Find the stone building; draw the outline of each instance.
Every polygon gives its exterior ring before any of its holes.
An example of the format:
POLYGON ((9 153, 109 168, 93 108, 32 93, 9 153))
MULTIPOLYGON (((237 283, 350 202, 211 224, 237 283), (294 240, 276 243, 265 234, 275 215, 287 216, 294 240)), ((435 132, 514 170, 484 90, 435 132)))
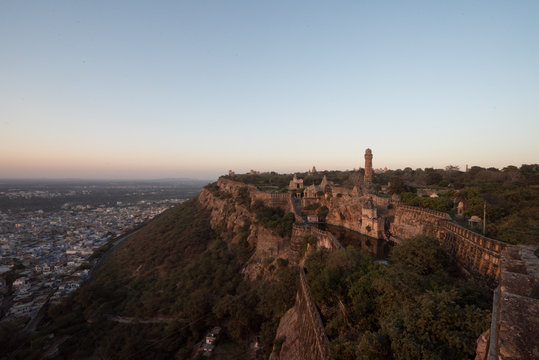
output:
POLYGON ((292 190, 299 189, 303 188, 303 179, 298 179, 295 173, 293 177, 289 184, 289 189, 292 190))
POLYGON ((306 206, 314 202, 317 202, 322 199, 326 195, 332 193, 333 182, 328 181, 325 174, 323 178, 319 185, 312 184, 312 185, 306 187, 303 194, 303 205, 306 206))

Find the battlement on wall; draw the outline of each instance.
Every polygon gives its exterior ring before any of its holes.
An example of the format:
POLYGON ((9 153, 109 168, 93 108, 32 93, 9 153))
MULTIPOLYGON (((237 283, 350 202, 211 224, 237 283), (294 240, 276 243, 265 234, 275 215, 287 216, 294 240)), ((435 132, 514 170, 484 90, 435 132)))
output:
POLYGON ((412 212, 416 214, 425 216, 425 219, 429 217, 434 218, 451 220, 451 219, 450 215, 444 212, 433 210, 431 209, 418 207, 404 204, 399 202, 395 204, 395 208, 398 210, 402 210, 412 212))
POLYGON ((502 242, 482 235, 465 228, 453 222, 447 221, 439 221, 439 229, 449 231, 463 238, 484 249, 494 253, 499 256, 502 252, 508 245, 508 244, 502 242))

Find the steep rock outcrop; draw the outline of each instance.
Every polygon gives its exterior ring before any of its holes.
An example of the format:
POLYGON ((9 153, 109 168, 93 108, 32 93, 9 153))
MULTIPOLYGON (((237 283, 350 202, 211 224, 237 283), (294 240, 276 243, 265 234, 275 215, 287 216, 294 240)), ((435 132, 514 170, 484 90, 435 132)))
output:
POLYGON ((241 228, 254 222, 254 217, 246 207, 235 201, 233 197, 221 198, 218 197, 207 189, 203 189, 198 198, 199 203, 205 208, 211 211, 211 216, 210 223, 213 229, 219 229, 219 227, 224 227, 220 230, 230 233, 239 233, 241 228))
POLYGON ((268 265, 268 261, 273 261, 278 258, 283 258, 293 263, 296 258, 290 246, 290 238, 280 236, 257 223, 255 215, 250 211, 249 206, 256 200, 263 200, 269 206, 274 205, 276 199, 268 196, 266 200, 259 194, 264 193, 251 186, 220 178, 217 183, 207 188, 203 189, 198 198, 199 203, 205 208, 210 210, 210 223, 213 229, 225 237, 229 237, 232 242, 247 241, 253 252, 242 271, 245 277, 252 280, 264 275, 264 268, 263 264, 268 265))

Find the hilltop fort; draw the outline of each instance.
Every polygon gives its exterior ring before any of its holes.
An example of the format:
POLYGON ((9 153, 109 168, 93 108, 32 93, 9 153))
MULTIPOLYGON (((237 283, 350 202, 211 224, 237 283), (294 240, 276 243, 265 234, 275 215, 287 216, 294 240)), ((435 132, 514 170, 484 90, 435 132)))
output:
MULTIPOLYGON (((494 287, 492 325, 478 340, 477 359, 495 358, 504 359, 531 359, 539 353, 539 343, 534 335, 539 325, 539 299, 537 295, 539 280, 539 248, 532 246, 515 246, 481 235, 457 224, 448 213, 402 204, 397 197, 373 193, 373 155, 371 149, 366 149, 363 178, 358 171, 347 185, 337 184, 328 180, 325 174, 319 183, 308 185, 295 174, 289 184, 287 193, 263 191, 252 185, 247 186, 251 201, 262 201, 268 206, 282 208, 293 213, 296 219, 290 245, 272 246, 278 250, 272 254, 301 262, 299 255, 289 249, 299 249, 299 244, 306 235, 314 234, 317 239, 316 247, 338 249, 342 247, 339 242, 331 233, 318 229, 315 224, 321 221, 349 229, 371 237, 384 240, 388 244, 399 244, 416 235, 425 234, 433 236, 456 261, 466 274, 484 279, 494 287)), ((328 346, 316 308, 310 300, 308 285, 300 271, 300 283, 295 308, 297 313, 294 318, 297 323, 291 324, 292 315, 283 318, 278 334, 288 334, 287 339, 294 338, 293 342, 285 342, 280 353, 273 353, 272 359, 292 358, 306 351, 315 354, 313 359, 329 359, 328 346), (302 328, 302 333, 291 336, 291 328, 302 328)), ((236 194, 247 185, 225 178, 220 178, 217 183, 219 190, 236 194)), ((307 175, 312 175, 315 171, 314 167, 307 175)))

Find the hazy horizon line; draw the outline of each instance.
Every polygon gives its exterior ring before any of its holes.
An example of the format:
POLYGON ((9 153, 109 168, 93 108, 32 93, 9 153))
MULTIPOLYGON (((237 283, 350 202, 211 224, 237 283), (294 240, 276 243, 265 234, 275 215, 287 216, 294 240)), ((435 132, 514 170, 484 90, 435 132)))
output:
MULTIPOLYGON (((189 176, 185 177, 154 177, 150 178, 138 177, 120 178, 122 177, 101 177, 97 178, 83 177, 57 177, 51 176, 29 177, 1 177, 0 182, 48 181, 55 182, 83 181, 90 182, 167 182, 182 181, 211 182, 217 180, 219 177, 228 175, 228 173, 224 173, 219 175, 206 177, 189 176)), ((511 165, 507 165, 503 167, 499 167, 491 166, 487 167, 476 165, 471 165, 467 168, 478 167, 485 169, 489 169, 494 168, 500 171, 507 167, 512 166, 519 168, 523 165, 537 165, 529 163, 531 164, 511 165)), ((395 171, 410 168, 414 171, 418 169, 424 170, 426 169, 445 170, 445 167, 439 168, 433 167, 435 166, 414 169, 409 166, 395 169, 387 168, 387 171, 395 171)), ((340 171, 340 172, 355 171, 363 169, 363 167, 359 167, 359 168, 339 170, 340 169, 331 169, 317 170, 318 173, 340 171)), ((310 170, 305 171, 282 172, 274 171, 259 171, 260 174, 275 172, 280 175, 290 175, 300 173, 306 173, 310 170)), ((249 174, 249 171, 245 172, 238 172, 235 174, 242 175, 249 174)), ((466 172, 466 169, 461 169, 460 170, 460 165, 458 171, 466 172)), ((385 169, 381 167, 373 167, 373 169, 385 169)))
POLYGON ((175 178, 108 178, 94 178, 72 177, 14 177, 12 178, 0 178, 0 182, 13 181, 57 181, 59 182, 76 181, 103 182, 101 181, 126 182, 132 181, 145 182, 155 182, 178 181, 196 181, 200 182, 209 181, 213 181, 212 179, 206 178, 187 177, 175 178))

